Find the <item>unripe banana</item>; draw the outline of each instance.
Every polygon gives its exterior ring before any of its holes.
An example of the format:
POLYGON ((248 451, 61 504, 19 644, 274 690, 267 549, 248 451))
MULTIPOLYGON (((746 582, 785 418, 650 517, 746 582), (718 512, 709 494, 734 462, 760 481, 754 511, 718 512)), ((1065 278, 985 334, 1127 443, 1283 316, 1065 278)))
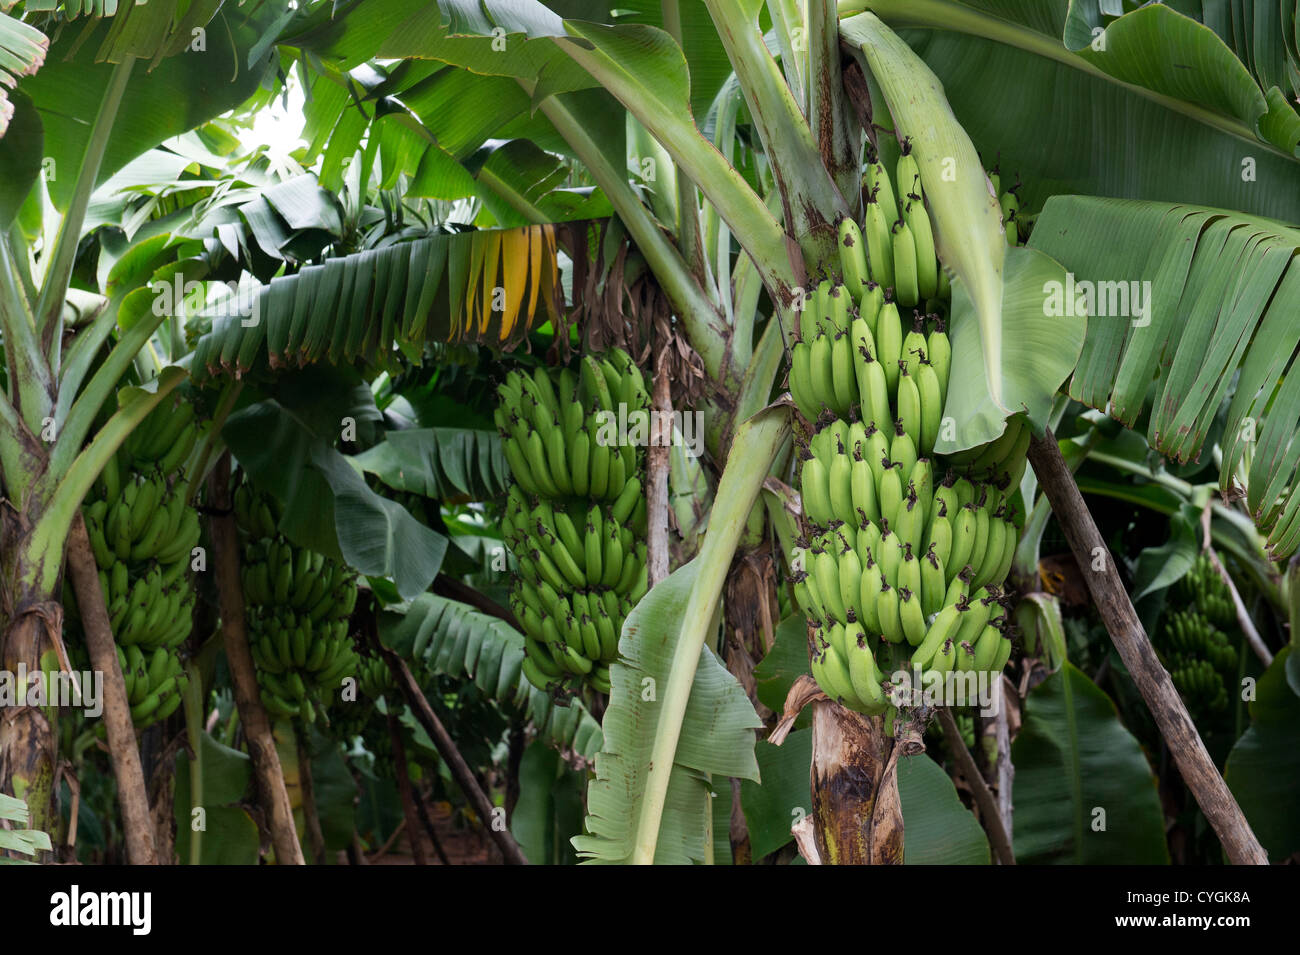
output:
POLYGON ((882 203, 868 200, 864 210, 863 232, 866 240, 870 275, 872 280, 884 288, 893 288, 895 284, 895 274, 893 258, 893 238, 889 226, 896 216, 889 215, 882 203))
POLYGON ((826 527, 834 518, 834 509, 831 505, 829 475, 823 463, 815 456, 804 461, 802 473, 802 497, 805 513, 814 524, 826 527))
POLYGON ((833 409, 837 407, 834 382, 835 371, 831 336, 824 331, 812 341, 809 362, 811 383, 813 396, 819 407, 823 406, 833 409))
POLYGON ((897 589, 890 586, 887 581, 882 581, 881 591, 877 594, 876 605, 882 637, 889 643, 898 644, 902 643, 905 638, 900 615, 900 599, 897 589))
POLYGON ((940 432, 942 418, 944 397, 935 368, 927 361, 918 362, 914 378, 918 391, 920 414, 920 440, 917 448, 921 455, 928 456, 932 454, 940 432))
POLYGON ((860 627, 854 626, 847 629, 845 635, 846 653, 851 687, 861 706, 861 712, 870 715, 878 715, 888 707, 880 684, 882 676, 875 663, 866 634, 860 627))
POLYGON ((904 217, 914 239, 917 276, 918 295, 921 300, 933 299, 938 293, 939 285, 939 269, 932 225, 924 203, 923 199, 916 199, 904 205, 904 217))
POLYGON ((921 434, 922 430, 921 425, 922 417, 920 393, 912 376, 902 367, 897 387, 897 414, 904 430, 918 449, 922 446, 921 434))
POLYGON ((880 616, 878 606, 878 599, 884 583, 884 579, 880 567, 868 553, 867 560, 863 561, 859 587, 859 598, 856 605, 859 611, 859 621, 863 628, 873 635, 882 633, 880 616))
POLYGON ((946 400, 951 363, 951 345, 942 322, 937 320, 927 339, 927 358, 934 370, 940 386, 940 400, 939 405, 941 410, 946 400))
POLYGON ((969 505, 960 507, 956 517, 952 521, 952 541, 950 559, 946 564, 950 573, 959 573, 973 559, 977 528, 977 516, 973 507, 969 505))
POLYGON ((895 423, 894 436, 890 445, 889 454, 890 462, 899 469, 900 480, 905 487, 910 478, 919 458, 917 447, 912 437, 903 426, 900 420, 895 423))
POLYGON ((920 301, 915 238, 905 219, 900 219, 892 225, 892 242, 895 296, 899 304, 908 307, 914 306, 920 301))
POLYGON ((878 501, 883 524, 894 520, 903 501, 904 495, 901 465, 891 464, 886 467, 882 467, 879 473, 878 501))
MULTIPOLYGON (((864 186, 869 198, 879 205, 889 222, 898 218, 899 211, 896 193, 888 172, 879 161, 868 163, 863 179, 864 186)), ((911 179, 906 184, 899 182, 899 189, 905 191, 904 186, 911 186, 911 179)))
POLYGON ((828 471, 827 484, 831 514, 835 520, 850 521, 855 520, 852 473, 852 461, 847 453, 836 453, 831 460, 828 471))
POLYGON ((820 595, 828 614, 836 620, 843 622, 846 618, 846 609, 844 605, 839 578, 838 563, 837 557, 828 550, 824 550, 814 556, 814 570, 820 595))
POLYGON ((875 332, 875 338, 878 350, 876 356, 885 374, 888 391, 892 394, 897 392, 903 336, 901 320, 896 304, 891 301, 885 303, 878 314, 875 332))
POLYGON ((885 302, 883 286, 875 282, 870 282, 859 298, 858 305, 860 318, 862 318, 874 339, 876 332, 878 315, 885 302))
POLYGON ((916 646, 923 640, 926 632, 925 616, 921 608, 920 594, 907 587, 898 587, 900 624, 904 635, 909 644, 916 646))
POLYGON ((855 301, 866 291, 870 278, 865 239, 856 222, 849 216, 844 216, 839 223, 838 231, 840 264, 846 286, 855 301))
POLYGON ((818 655, 814 653, 814 674, 822 688, 830 696, 851 709, 860 709, 862 705, 853 690, 847 663, 828 643, 820 657, 820 667, 818 667, 818 655))
MULTIPOLYGON (((834 409, 841 417, 847 417, 852 407, 858 403, 856 372, 851 347, 851 340, 848 328, 834 334, 831 349, 832 383, 835 400, 834 409)), ((840 300, 847 298, 847 294, 841 291, 840 300)))
POLYGON ((869 522, 879 523, 881 516, 875 490, 875 481, 869 461, 861 456, 850 463, 850 495, 854 515, 857 517, 858 527, 863 527, 869 522))
POLYGON ((789 380, 791 394, 800 413, 808 422, 815 422, 820 414, 821 407, 812 386, 810 365, 811 357, 811 345, 806 341, 799 341, 792 346, 792 364, 789 380))

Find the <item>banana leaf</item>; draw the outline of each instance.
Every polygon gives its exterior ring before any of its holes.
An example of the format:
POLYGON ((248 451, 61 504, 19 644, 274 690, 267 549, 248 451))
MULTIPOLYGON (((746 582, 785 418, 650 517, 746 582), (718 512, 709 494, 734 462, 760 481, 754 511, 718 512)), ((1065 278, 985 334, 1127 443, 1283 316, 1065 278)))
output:
POLYGON ((279 399, 267 399, 234 412, 227 420, 221 435, 255 486, 276 498, 284 508, 279 529, 297 544, 344 561, 359 572, 377 577, 391 577, 401 596, 409 598, 423 592, 436 576, 447 547, 447 537, 422 525, 400 505, 377 494, 368 487, 358 471, 334 446, 341 417, 328 414, 314 422, 312 408, 285 404, 289 397, 283 393, 279 399))
POLYGON ((763 480, 790 432, 785 408, 772 405, 740 426, 723 474, 701 554, 652 588, 625 620, 619 646, 620 660, 611 665, 611 694, 603 725, 607 741, 596 759, 596 777, 588 787, 587 834, 573 840, 580 855, 598 862, 672 863, 711 862, 721 853, 714 851, 716 824, 711 808, 714 793, 722 792, 725 777, 757 780, 753 730, 762 725, 742 687, 709 646, 709 635, 717 630, 726 575, 751 510, 758 500, 763 480))
POLYGON ((203 382, 221 373, 246 374, 264 354, 272 368, 322 363, 345 364, 361 359, 386 364, 395 360, 394 342, 408 346, 434 340, 486 342, 498 347, 518 340, 542 315, 560 325, 556 304, 559 285, 554 231, 545 225, 513 230, 483 230, 457 235, 435 235, 335 258, 274 279, 237 308, 210 308, 211 330, 197 341, 192 361, 196 381, 203 382), (538 303, 536 310, 520 308, 525 301, 538 303))
POLYGON ((1013 841, 1018 864, 1168 864, 1169 857, 1164 835, 1164 820, 1155 779, 1138 743, 1118 719, 1114 704, 1083 672, 1068 662, 1031 691, 1025 703, 1022 727, 1012 747, 1015 811, 1013 841))
POLYGON ((1225 780, 1272 862, 1280 862, 1300 850, 1300 822, 1294 810, 1300 799, 1300 697, 1287 680, 1288 661, 1295 655, 1295 647, 1285 647, 1255 685, 1255 698, 1249 704, 1251 725, 1230 751, 1225 769, 1225 780))
POLYGON ((868 8, 905 36, 942 82, 956 117, 969 134, 989 168, 1000 167, 1004 187, 1020 181, 1021 208, 1031 215, 1051 196, 1070 193, 1196 203, 1300 222, 1300 190, 1296 189, 1298 136, 1295 109, 1275 87, 1277 67, 1266 66, 1263 86, 1256 78, 1261 58, 1276 64, 1277 27, 1257 16, 1258 29, 1248 33, 1237 29, 1240 22, 1221 2, 1147 3, 1126 11, 1104 0, 1044 0, 1030 4, 1008 0, 845 0, 839 4, 842 18, 868 8), (1201 7, 1207 26, 1187 16, 1201 7), (1235 37, 1229 45, 1220 38, 1231 30, 1235 37))
POLYGON ((576 856, 568 840, 582 828, 582 777, 568 766, 557 751, 540 741, 535 741, 524 751, 519 768, 519 796, 511 816, 511 832, 531 864, 563 864, 575 862, 576 856))
POLYGON ((488 500, 505 494, 508 489, 509 471, 496 431, 443 427, 387 431, 384 441, 353 457, 353 463, 366 472, 374 474, 389 487, 441 500, 466 493, 476 500, 488 500))
MULTIPOLYGON (((50 851, 52 847, 49 835, 42 831, 25 828, 1 828, 0 833, 0 851, 16 852, 33 857, 38 851, 50 851)), ((0 820, 16 826, 26 826, 30 819, 30 812, 25 801, 0 792, 0 820)), ((0 860, 0 864, 32 864, 25 860, 12 860, 5 858, 0 860)))
POLYGON ((791 732, 779 747, 762 740, 756 744, 755 753, 763 783, 743 779, 740 789, 742 805, 749 837, 751 856, 756 862, 793 840, 791 827, 812 812, 811 778, 812 732, 806 729, 791 732))
POLYGON ((279 13, 271 3, 246 4, 236 12, 213 12, 212 2, 190 4, 192 14, 206 13, 206 17, 191 23, 189 16, 173 19, 174 12, 167 4, 123 5, 131 11, 128 17, 118 15, 92 27, 87 37, 79 27, 64 29, 50 48, 46 64, 34 75, 23 77, 18 84, 39 110, 44 128, 44 157, 53 172, 47 178, 50 197, 59 210, 68 208, 91 129, 115 62, 133 54, 154 58, 133 68, 99 170, 97 182, 104 182, 136 156, 240 104, 256 91, 272 57, 269 48, 250 63, 249 54, 279 13), (203 29, 206 49, 175 56, 191 42, 193 28, 203 29), (135 37, 121 31, 130 24, 148 29, 135 37), (222 64, 221 68, 195 67, 199 56, 205 64, 222 64))
POLYGON ((10 93, 20 76, 34 74, 43 64, 49 48, 49 40, 41 31, 8 14, 0 14, 0 65, 0 102, 0 138, 6 134, 14 114, 14 106, 9 100, 10 93))
POLYGON ((568 706, 556 706, 549 695, 532 686, 523 675, 524 636, 503 621, 455 601, 426 592, 402 608, 390 608, 379 617, 380 638, 385 645, 409 659, 419 659, 430 670, 458 679, 471 679, 485 695, 503 705, 512 707, 533 724, 539 734, 587 759, 593 758, 603 745, 602 727, 577 699, 570 701, 568 706))
MULTIPOLYGON (((1066 196, 1050 200, 1039 218, 1030 243, 1066 265, 1081 302, 1093 291, 1098 313, 1090 322, 1088 337, 1068 389, 1073 398, 1105 412, 1132 429, 1145 419, 1147 439, 1152 448, 1179 462, 1197 459, 1225 403, 1219 487, 1229 489, 1240 467, 1247 472, 1246 501, 1251 516, 1279 559, 1300 549, 1300 497, 1293 492, 1300 455, 1300 375, 1292 373, 1300 326, 1293 318, 1300 305, 1300 269, 1293 267, 1300 232, 1274 223, 1198 206, 1066 196)), ((1073 307, 1067 285, 1065 307, 1073 307)))
POLYGON ((204 826, 199 849, 201 863, 205 865, 256 865, 259 853, 260 838, 257 826, 240 804, 247 794, 252 774, 250 758, 245 754, 220 744, 207 732, 200 735, 202 776, 200 793, 191 793, 190 755, 185 752, 177 753, 173 809, 176 819, 176 854, 180 860, 190 860, 195 809, 202 809, 204 826))
MULTIPOLYGON (((703 560, 699 557, 662 581, 636 606, 625 623, 620 647, 621 661, 611 666, 611 695, 604 719, 605 745, 596 757, 596 777, 588 786, 587 832, 572 840, 581 857, 604 863, 626 862, 634 857, 645 800, 646 779, 653 766, 651 755, 659 732, 663 700, 682 630, 682 616, 703 560)), ((691 864, 711 861, 712 822, 709 806, 715 778, 720 786, 728 776, 758 781, 753 731, 762 725, 740 685, 713 651, 702 646, 691 685, 654 845, 654 864, 691 864)))
POLYGON ((899 797, 902 805, 904 832, 904 865, 989 865, 990 853, 987 838, 975 817, 962 803, 952 780, 942 768, 924 753, 899 759, 897 769, 899 797))

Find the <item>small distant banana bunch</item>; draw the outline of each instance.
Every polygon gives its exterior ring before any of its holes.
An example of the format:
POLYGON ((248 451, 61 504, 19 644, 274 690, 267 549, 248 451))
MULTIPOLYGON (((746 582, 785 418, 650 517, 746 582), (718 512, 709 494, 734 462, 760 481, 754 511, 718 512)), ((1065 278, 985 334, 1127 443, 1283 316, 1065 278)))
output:
POLYGON ((499 390, 501 402, 496 415, 514 480, 508 495, 502 525, 506 542, 520 567, 510 602, 527 638, 523 672, 537 688, 551 690, 575 680, 588 682, 596 691, 609 693, 609 664, 615 659, 623 621, 647 588, 645 533, 646 509, 641 480, 642 455, 637 443, 603 422, 600 412, 633 422, 650 407, 641 372, 626 354, 616 349, 604 360, 584 355, 579 374, 565 368, 558 374, 558 388, 545 368, 537 368, 531 377, 513 371, 499 390))
POLYGON ((823 691, 849 708, 872 715, 891 711, 886 674, 896 670, 1000 672, 1010 657, 1012 643, 1003 587, 1019 540, 1019 515, 1012 505, 1025 467, 1030 431, 1023 414, 1011 418, 1003 435, 989 444, 940 460, 933 454, 942 427, 951 361, 949 337, 939 316, 914 309, 907 324, 898 308, 923 301, 941 311, 949 290, 938 265, 916 165, 905 143, 897 170, 897 193, 879 163, 869 165, 863 181, 868 200, 862 227, 846 218, 839 225, 841 276, 821 280, 804 294, 789 383, 796 406, 814 429, 800 471, 805 531, 790 553, 795 595, 815 629, 812 671, 823 691), (887 246, 880 225, 894 206, 896 193, 903 205, 887 246))
POLYGON ((349 634, 349 619, 359 596, 355 577, 347 568, 321 554, 293 545, 278 534, 278 510, 270 497, 256 493, 245 482, 235 490, 234 505, 236 520, 245 535, 241 573, 251 649, 257 671, 263 705, 278 717, 298 717, 310 724, 345 676, 354 675, 359 659, 349 634))
POLYGON ((145 675, 135 678, 136 695, 130 699, 137 727, 143 727, 171 715, 179 698, 179 679, 155 693, 171 677, 183 672, 178 649, 191 633, 195 594, 187 575, 193 548, 199 543, 200 527, 196 511, 187 504, 183 468, 203 431, 195 422, 193 405, 162 402, 136 428, 107 463, 83 505, 83 513, 115 642, 135 670, 137 656, 145 660, 145 675))
POLYGON ((1025 224, 1020 215, 1020 205, 1018 195, 1019 183, 1002 193, 1000 174, 995 170, 987 174, 993 189, 993 193, 998 196, 1007 243, 1011 246, 1018 246, 1022 244, 1022 237, 1020 233, 1021 226, 1025 224))
POLYGON ((362 696, 370 700, 374 700, 396 691, 397 685, 393 678, 391 669, 385 660, 378 656, 361 658, 357 672, 358 688, 362 696))
POLYGON ((118 660, 124 677, 132 719, 136 727, 143 728, 166 719, 180 706, 188 681, 178 655, 166 647, 158 647, 146 655, 137 644, 125 648, 117 647, 118 660))
POLYGON ((1236 610, 1227 587, 1208 557, 1202 552, 1191 569, 1172 589, 1172 594, 1181 609, 1169 612, 1162 618, 1158 649, 1178 691, 1192 712, 1199 715, 1225 713, 1231 700, 1230 688, 1237 681, 1239 657, 1228 631, 1236 632, 1236 610))

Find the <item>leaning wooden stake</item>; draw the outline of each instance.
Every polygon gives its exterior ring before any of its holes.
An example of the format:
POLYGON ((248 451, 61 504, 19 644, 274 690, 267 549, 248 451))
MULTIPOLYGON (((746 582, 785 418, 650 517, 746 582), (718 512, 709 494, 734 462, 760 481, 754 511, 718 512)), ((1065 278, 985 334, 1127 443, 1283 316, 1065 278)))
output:
POLYGON ((237 532, 231 507, 229 454, 223 454, 214 469, 209 482, 209 503, 214 513, 210 525, 223 637, 238 712, 243 725, 260 798, 278 864, 302 865, 305 861, 294 824, 289 797, 270 722, 262 704, 245 626, 244 605, 239 569, 237 532))
POLYGON ((324 838, 315 798, 310 749, 300 736, 296 740, 297 750, 300 788, 303 814, 314 864, 323 866, 327 862, 324 838))
POLYGON ((1219 838, 1230 861, 1235 864, 1268 864, 1268 858, 1213 762, 1167 672, 1160 663, 1118 575, 1113 559, 1105 546, 1050 429, 1044 438, 1032 438, 1028 458, 1078 563, 1095 604, 1120 655, 1154 717, 1183 778, 1219 838), (1092 572, 1087 571, 1102 561, 1104 569, 1092 572))
POLYGON ((409 775, 405 750, 396 718, 390 712, 386 718, 391 742, 393 764, 398 784, 412 857, 417 866, 428 866, 429 862, 424 839, 420 827, 414 792, 409 775))
MULTIPOLYGON (((433 742, 440 756, 446 763, 458 785, 469 800, 508 863, 526 865, 527 859, 509 831, 495 825, 494 807, 443 725, 434 712, 410 672, 405 662, 399 655, 378 643, 376 638, 375 648, 385 660, 412 711, 433 742)), ((417 835, 414 831, 412 837, 413 844, 417 835)))
POLYGON ((938 717, 957 763, 957 767, 968 786, 979 808, 992 849, 999 863, 1003 865, 1016 865, 1009 836, 1003 824, 1003 819, 996 801, 987 786, 966 746, 950 709, 945 706, 938 708, 938 717))
POLYGON ((74 519, 68 542, 67 566, 79 608, 93 671, 103 675, 103 719, 119 797, 128 862, 133 865, 158 865, 147 790, 124 680, 98 575, 98 569, 82 516, 78 512, 74 519))

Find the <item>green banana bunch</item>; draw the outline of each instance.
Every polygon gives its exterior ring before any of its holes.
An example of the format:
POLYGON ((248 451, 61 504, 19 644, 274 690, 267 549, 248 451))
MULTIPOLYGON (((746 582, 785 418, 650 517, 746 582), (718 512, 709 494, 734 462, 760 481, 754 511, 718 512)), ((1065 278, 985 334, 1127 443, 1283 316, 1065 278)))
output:
POLYGON ((627 354, 615 348, 605 359, 583 356, 579 371, 562 370, 556 383, 546 368, 538 366, 530 376, 513 370, 497 390, 502 401, 494 415, 514 481, 531 497, 618 500, 639 470, 639 446, 619 439, 618 428, 621 421, 631 427, 651 405, 641 372, 627 354))
POLYGON ((126 437, 119 454, 123 463, 141 471, 155 468, 165 474, 179 469, 188 459, 203 432, 195 420, 195 407, 192 403, 163 401, 126 437))
POLYGON ((1179 607, 1164 614, 1157 629, 1156 648, 1189 710, 1197 719, 1219 716, 1226 712, 1238 679, 1239 659, 1238 648, 1242 641, 1231 593, 1207 554, 1201 552, 1187 574, 1171 588, 1169 607, 1179 607))
POLYGON ((335 695, 345 677, 355 677, 360 659, 350 634, 349 620, 359 595, 355 575, 346 567, 318 553, 294 545, 276 532, 280 517, 277 503, 244 483, 234 494, 235 520, 244 536, 241 571, 250 647, 257 672, 263 705, 275 716, 312 722, 335 695))
POLYGON ((1020 207, 1018 195, 1019 182, 1003 193, 999 173, 995 170, 987 174, 990 182, 993 194, 998 196, 1007 243, 1011 246, 1019 246, 1027 236, 1027 224, 1020 214, 1020 207), (1023 228, 1025 235, 1021 234, 1023 228))
POLYGON ((950 287, 936 257, 932 228, 916 163, 904 141, 893 179, 879 162, 869 163, 863 177, 865 205, 862 223, 846 218, 839 223, 840 270, 804 289, 789 377, 791 398, 810 427, 798 472, 803 508, 803 533, 789 549, 792 591, 814 630, 813 674, 826 694, 853 709, 870 714, 892 712, 881 674, 896 669, 998 673, 1008 662, 1013 644, 1004 585, 1018 544, 1022 517, 1018 492, 1031 433, 1024 415, 1012 416, 1003 435, 986 445, 940 459, 933 451, 941 433, 952 355, 945 323, 950 287))
MULTIPOLYGON (((142 729, 166 719, 180 706, 188 680, 178 653, 172 649, 160 646, 145 654, 138 645, 117 648, 118 661, 124 677, 132 720, 137 729, 142 729)), ((96 732, 102 732, 102 721, 96 732)))
POLYGON ((512 371, 498 390, 501 401, 495 415, 513 476, 502 518, 503 537, 518 565, 510 603, 527 639, 523 672, 536 688, 552 691, 574 682, 586 682, 599 692, 609 692, 609 664, 616 660, 623 620, 647 589, 645 533, 646 505, 641 481, 643 460, 640 448, 648 439, 648 416, 640 426, 637 419, 651 406, 640 371, 626 354, 616 349, 603 359, 584 355, 578 372, 565 368, 556 375, 539 366, 531 376, 512 371), (617 434, 620 421, 628 423, 626 435, 617 434))
MULTIPOLYGON (((196 595, 188 576, 193 549, 198 545, 201 531, 196 510, 188 506, 182 468, 201 434, 192 403, 176 405, 168 400, 157 407, 136 426, 116 454, 110 458, 83 503, 82 512, 100 580, 112 633, 119 648, 160 661, 170 656, 179 672, 181 661, 176 652, 190 634, 196 595)), ((154 696, 154 702, 142 705, 137 726, 164 718, 175 708, 169 693, 151 694, 149 682, 139 680, 143 695, 132 706, 154 696)))

